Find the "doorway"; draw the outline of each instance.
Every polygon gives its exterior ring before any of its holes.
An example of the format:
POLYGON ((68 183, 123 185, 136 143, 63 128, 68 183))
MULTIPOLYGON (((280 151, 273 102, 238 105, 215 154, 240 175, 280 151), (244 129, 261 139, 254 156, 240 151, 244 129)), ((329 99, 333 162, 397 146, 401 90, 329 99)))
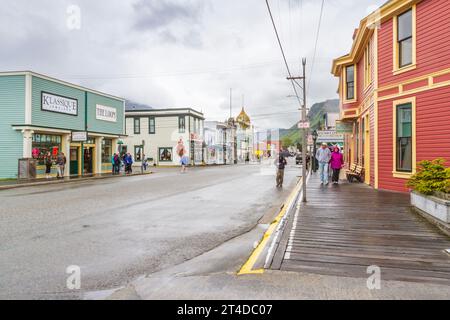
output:
POLYGON ((363 134, 364 136, 364 150, 363 148, 364 156, 364 162, 365 182, 366 184, 370 184, 370 150, 371 152, 370 145, 370 124, 369 115, 366 115, 364 123, 365 123, 363 134))
POLYGON ((89 175, 94 173, 93 168, 94 148, 92 147, 85 147, 84 150, 84 175, 89 175))
POLYGON ((74 176, 78 176, 79 174, 79 148, 77 147, 71 147, 70 150, 70 175, 74 176))

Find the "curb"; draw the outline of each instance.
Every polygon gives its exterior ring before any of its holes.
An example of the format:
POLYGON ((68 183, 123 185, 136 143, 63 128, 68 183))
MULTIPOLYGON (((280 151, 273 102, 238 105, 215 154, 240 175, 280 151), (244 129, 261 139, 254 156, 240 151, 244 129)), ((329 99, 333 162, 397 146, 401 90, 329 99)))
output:
POLYGON ((10 185, 6 185, 0 186, 0 191, 5 190, 30 187, 36 186, 40 186, 58 184, 72 183, 77 182, 84 181, 97 180, 101 180, 115 178, 125 178, 129 177, 149 175, 155 173, 150 171, 151 172, 128 175, 102 176, 83 178, 76 178, 68 180, 56 180, 37 182, 18 184, 10 185))

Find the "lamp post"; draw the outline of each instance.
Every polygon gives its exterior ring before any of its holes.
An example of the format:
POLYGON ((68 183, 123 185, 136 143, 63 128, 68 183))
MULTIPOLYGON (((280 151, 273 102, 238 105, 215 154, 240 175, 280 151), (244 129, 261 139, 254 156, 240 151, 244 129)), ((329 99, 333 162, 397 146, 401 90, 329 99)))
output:
POLYGON ((318 138, 318 135, 317 130, 314 130, 312 134, 314 145, 313 145, 312 166, 313 172, 315 172, 317 171, 316 162, 316 142, 318 138))

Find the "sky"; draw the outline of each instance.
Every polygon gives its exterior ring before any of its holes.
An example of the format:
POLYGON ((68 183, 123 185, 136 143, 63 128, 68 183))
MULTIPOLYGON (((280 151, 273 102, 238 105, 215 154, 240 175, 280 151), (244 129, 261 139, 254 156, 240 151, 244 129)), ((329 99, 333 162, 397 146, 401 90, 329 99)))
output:
MULTIPOLYGON (((223 121, 230 116, 230 88, 232 88, 232 115, 237 116, 243 104, 254 125, 261 128, 289 128, 299 120, 299 104, 293 95, 292 85, 286 79, 287 73, 264 0, 35 0, 0 0, 0 71, 30 70, 158 108, 178 108, 189 107, 203 112, 207 120, 223 121)), ((337 97, 337 80, 330 73, 333 59, 348 53, 352 44, 352 34, 363 18, 382 4, 386 0, 325 0, 320 31, 318 27, 322 0, 268 0, 292 74, 300 76, 302 56, 307 58, 307 105, 337 97), (314 50, 318 31, 317 50, 314 50)))

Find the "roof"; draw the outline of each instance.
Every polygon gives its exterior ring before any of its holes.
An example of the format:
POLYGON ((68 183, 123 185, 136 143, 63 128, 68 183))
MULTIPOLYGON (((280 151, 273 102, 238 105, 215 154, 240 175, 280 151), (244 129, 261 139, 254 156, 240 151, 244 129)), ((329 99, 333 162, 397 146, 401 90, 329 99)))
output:
POLYGON ((242 107, 242 109, 239 115, 237 116, 236 120, 243 128, 247 128, 249 127, 251 123, 250 118, 247 114, 244 109, 244 107, 242 107))
POLYGON ((195 116, 199 118, 204 119, 204 115, 203 113, 198 111, 191 108, 172 108, 158 109, 154 109, 150 107, 146 108, 136 109, 131 109, 126 110, 125 114, 128 115, 144 115, 149 116, 153 115, 158 116, 167 116, 174 115, 187 114, 195 116))
POLYGON ((377 24, 385 22, 402 11, 423 0, 390 0, 383 4, 380 8, 364 18, 360 23, 353 41, 352 47, 349 53, 333 60, 332 69, 331 73, 336 76, 339 76, 341 71, 342 66, 352 64, 359 59, 359 58, 363 53, 363 49, 368 41, 369 38, 377 27, 377 24))
POLYGON ((0 72, 0 76, 19 75, 31 75, 36 77, 54 82, 80 90, 89 92, 94 94, 99 95, 113 99, 118 100, 125 102, 125 99, 120 97, 105 93, 95 90, 91 89, 75 84, 62 80, 61 80, 45 75, 31 71, 27 70, 28 71, 10 71, 0 72))

